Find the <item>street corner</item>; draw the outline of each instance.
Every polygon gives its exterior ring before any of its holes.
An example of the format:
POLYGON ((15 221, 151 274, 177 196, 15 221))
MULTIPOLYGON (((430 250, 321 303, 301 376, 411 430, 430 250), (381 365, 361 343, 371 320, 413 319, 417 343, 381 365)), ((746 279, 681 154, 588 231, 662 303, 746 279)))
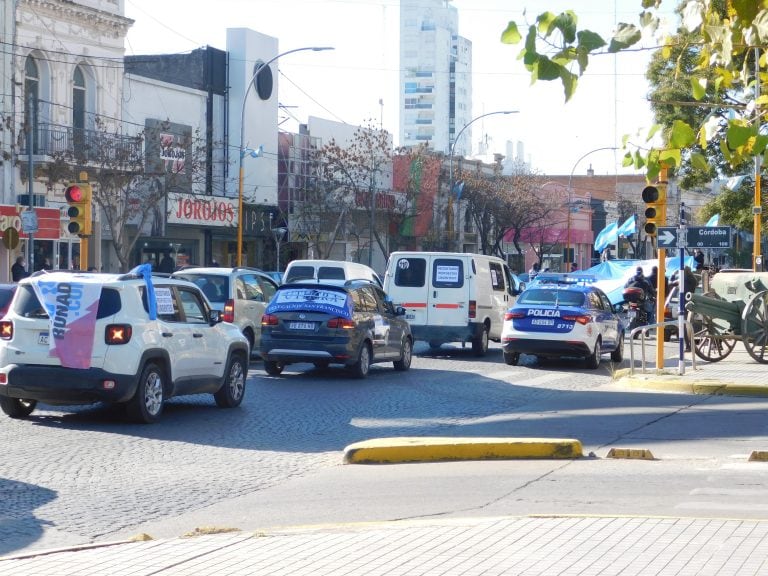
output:
POLYGON ((344 450, 343 463, 348 464, 371 464, 501 459, 574 459, 583 457, 582 446, 580 440, 563 438, 521 438, 487 437, 470 438, 466 437, 391 437, 366 440, 348 445, 344 450))

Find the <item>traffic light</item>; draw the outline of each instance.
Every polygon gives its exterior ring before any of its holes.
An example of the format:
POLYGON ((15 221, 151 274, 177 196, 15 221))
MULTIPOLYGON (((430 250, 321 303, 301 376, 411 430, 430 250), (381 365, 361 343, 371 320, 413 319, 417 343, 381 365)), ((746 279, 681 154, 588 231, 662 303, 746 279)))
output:
POLYGON ((644 231, 650 236, 655 236, 657 232, 658 227, 666 224, 666 184, 658 184, 656 185, 650 185, 645 187, 642 192, 642 200, 646 203, 644 231))
POLYGON ((69 233, 84 236, 89 236, 92 232, 92 223, 91 204, 92 192, 91 185, 86 182, 77 182, 79 183, 69 185, 65 191, 65 196, 66 200, 69 205, 67 212, 69 218, 69 222, 67 226, 69 233))

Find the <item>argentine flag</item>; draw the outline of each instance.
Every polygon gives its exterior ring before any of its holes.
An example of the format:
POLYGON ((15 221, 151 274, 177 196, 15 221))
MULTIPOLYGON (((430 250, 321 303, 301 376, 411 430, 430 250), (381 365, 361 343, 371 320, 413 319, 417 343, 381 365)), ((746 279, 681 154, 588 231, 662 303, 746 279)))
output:
POLYGON ((714 214, 708 221, 705 226, 708 227, 714 227, 718 226, 720 217, 720 214, 714 214))
POLYGON ((622 236, 627 237, 636 234, 636 219, 635 215, 632 215, 623 223, 619 226, 618 231, 618 236, 622 236))
POLYGON ((618 222, 614 222, 605 227, 598 235, 595 241, 595 251, 601 252, 618 239, 618 222))

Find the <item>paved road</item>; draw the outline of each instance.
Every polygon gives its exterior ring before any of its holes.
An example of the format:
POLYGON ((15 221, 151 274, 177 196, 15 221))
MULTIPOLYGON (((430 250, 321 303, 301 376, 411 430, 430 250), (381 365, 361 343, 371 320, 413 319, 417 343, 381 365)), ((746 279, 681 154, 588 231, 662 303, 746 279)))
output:
POLYGON ((486 359, 475 359, 468 350, 418 356, 410 372, 397 374, 388 366, 377 367, 366 381, 355 380, 338 371, 287 372, 283 378, 267 378, 255 363, 243 408, 232 411, 218 410, 208 397, 172 401, 162 421, 153 427, 125 424, 114 409, 44 410, 28 421, 0 420, 0 438, 4 446, 0 497, 0 555, 98 541, 109 541, 145 531, 158 538, 176 536, 196 526, 223 525, 248 529, 301 523, 542 513, 644 514, 766 517, 766 463, 746 463, 750 450, 767 449, 766 399, 717 397, 628 390, 613 383, 607 361, 595 372, 574 361, 532 363, 517 367, 506 367, 496 346, 486 359), (426 435, 579 437, 595 458, 571 462, 478 462, 400 466, 341 466, 341 450, 348 444, 373 437, 426 435), (649 448, 658 459, 650 462, 606 459, 609 446, 649 448))

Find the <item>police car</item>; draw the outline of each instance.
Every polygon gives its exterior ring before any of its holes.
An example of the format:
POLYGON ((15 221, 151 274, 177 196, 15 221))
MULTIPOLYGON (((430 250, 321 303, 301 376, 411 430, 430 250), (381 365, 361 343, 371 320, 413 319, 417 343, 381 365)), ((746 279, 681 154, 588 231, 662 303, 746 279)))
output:
POLYGON ((623 358, 624 327, 617 313, 619 308, 613 306, 604 292, 582 276, 559 275, 550 279, 543 279, 530 286, 518 298, 515 304, 506 311, 501 339, 504 359, 508 365, 518 365, 520 354, 529 354, 544 357, 584 357, 589 368, 598 369, 602 355, 610 353, 612 362, 621 362, 623 358))

